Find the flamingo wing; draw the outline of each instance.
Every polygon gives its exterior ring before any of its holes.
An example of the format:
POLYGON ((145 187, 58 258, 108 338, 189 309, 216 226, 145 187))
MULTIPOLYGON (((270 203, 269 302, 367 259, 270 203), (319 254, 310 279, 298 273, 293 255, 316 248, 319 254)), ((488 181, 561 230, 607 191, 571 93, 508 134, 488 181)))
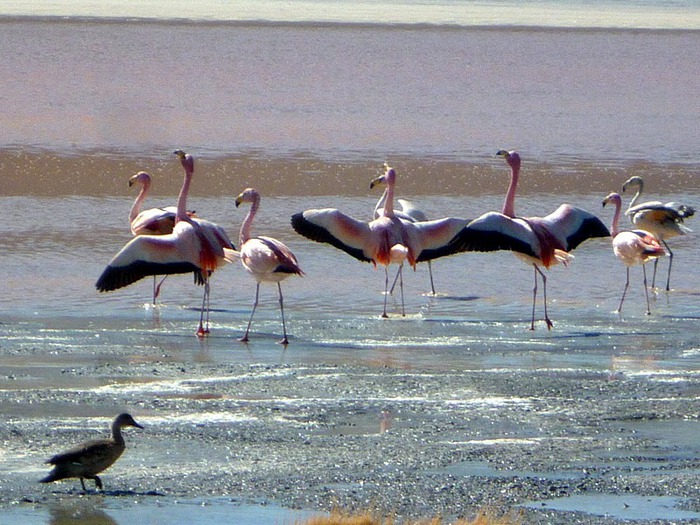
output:
POLYGON ((327 208, 325 209, 311 209, 293 215, 291 221, 292 226, 297 233, 314 241, 329 244, 347 253, 358 260, 365 262, 372 262, 372 258, 365 254, 371 252, 371 244, 373 236, 368 223, 362 222, 342 213, 338 209, 327 208))
POLYGON ((405 199, 397 199, 397 201, 401 207, 401 215, 395 211, 400 218, 406 217, 413 222, 416 221, 429 221, 427 215, 410 201, 405 199))
POLYGON ((281 273, 303 275, 303 272, 299 266, 296 258, 286 245, 273 238, 261 236, 256 238, 251 239, 245 243, 241 249, 241 259, 245 267, 254 273, 265 274, 281 273))
POLYGON ((157 235, 170 234, 174 228, 176 211, 173 206, 166 208, 153 208, 140 212, 137 216, 131 223, 131 231, 133 235, 146 235, 150 234, 157 235))
POLYGON ((533 230, 523 221, 517 220, 497 212, 489 212, 467 224, 450 242, 452 253, 467 251, 474 251, 485 252, 503 250, 515 251, 532 257, 539 258, 539 242, 533 230))
POLYGON ((549 232, 561 242, 564 250, 570 252, 587 239, 597 237, 609 237, 610 233, 608 229, 597 216, 583 209, 565 204, 563 204, 552 213, 542 218, 541 223, 546 227, 549 232))
POLYGON ((188 223, 182 222, 176 225, 173 233, 165 235, 143 235, 135 237, 120 250, 109 263, 97 281, 95 286, 100 292, 112 291, 129 285, 147 276, 175 274, 195 272, 195 281, 199 284, 204 284, 204 278, 200 261, 200 255, 202 244, 200 238, 192 227, 188 223))
POLYGON ((451 242, 467 225, 470 221, 465 219, 453 218, 445 218, 437 220, 412 222, 402 221, 409 243, 416 256, 416 262, 422 262, 457 253, 464 250, 457 249, 457 245, 451 242))

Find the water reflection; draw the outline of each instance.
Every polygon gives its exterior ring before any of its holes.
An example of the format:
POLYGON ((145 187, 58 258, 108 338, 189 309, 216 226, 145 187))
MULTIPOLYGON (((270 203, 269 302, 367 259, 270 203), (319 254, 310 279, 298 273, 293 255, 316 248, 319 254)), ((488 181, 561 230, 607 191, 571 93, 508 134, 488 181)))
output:
POLYGON ((99 497, 93 498, 71 501, 61 501, 49 507, 49 525, 119 525, 119 523, 106 512, 99 507, 103 502, 103 498, 99 497))

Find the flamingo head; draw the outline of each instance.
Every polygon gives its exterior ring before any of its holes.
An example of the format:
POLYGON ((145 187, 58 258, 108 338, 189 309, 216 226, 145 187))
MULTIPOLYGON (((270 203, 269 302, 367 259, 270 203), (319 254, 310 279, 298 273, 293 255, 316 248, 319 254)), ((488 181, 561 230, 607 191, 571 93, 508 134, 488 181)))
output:
POLYGON ((151 179, 149 174, 143 171, 141 171, 131 177, 128 182, 128 186, 130 187, 137 183, 139 183, 145 186, 149 186, 151 182, 151 179))
POLYGON ((395 170, 385 163, 384 166, 385 170, 384 174, 377 178, 371 181, 370 185, 370 189, 373 189, 377 185, 381 184, 385 184, 392 187, 395 182, 396 176, 395 170))
POLYGON ((496 156, 503 156, 508 164, 512 169, 520 169, 521 160, 520 155, 515 151, 509 151, 504 149, 500 149, 496 154, 496 156))
POLYGON ((259 192, 255 189, 251 188, 246 188, 243 192, 239 194, 235 201, 236 208, 238 207, 244 202, 253 203, 260 200, 260 196, 259 192))
POLYGON ((191 155, 186 153, 180 149, 176 149, 173 153, 179 157, 181 164, 185 170, 187 174, 192 174, 194 170, 194 161, 191 155))
POLYGON ((613 192, 606 196, 602 202, 602 206, 604 207, 608 204, 612 204, 616 206, 621 206, 621 196, 617 193, 613 192))
POLYGON ((630 178, 623 184, 622 189, 624 193, 628 187, 633 186, 638 186, 640 193, 643 187, 643 179, 639 176, 634 176, 630 178))

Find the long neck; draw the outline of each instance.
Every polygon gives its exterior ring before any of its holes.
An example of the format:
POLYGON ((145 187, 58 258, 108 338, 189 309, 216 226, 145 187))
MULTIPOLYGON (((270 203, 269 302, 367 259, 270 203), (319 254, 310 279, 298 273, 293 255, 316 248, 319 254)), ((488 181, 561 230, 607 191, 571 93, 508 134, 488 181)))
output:
POLYGON ((150 182, 145 181, 142 186, 140 191, 131 207, 129 215, 129 223, 133 222, 136 217, 138 216, 142 202, 143 202, 149 190, 150 182))
POLYGON ((383 216, 388 217, 394 217, 394 183, 392 179, 387 182, 387 186, 385 190, 385 201, 383 207, 383 216))
POLYGON ((193 173, 193 163, 190 156, 190 158, 185 158, 182 163, 185 170, 185 174, 182 186, 178 197, 177 204, 176 222, 187 220, 186 202, 193 173))
POLYGON ((504 216, 505 215, 512 218, 515 217, 514 204, 515 196, 519 175, 519 165, 511 165, 511 178, 510 182, 505 199, 502 212, 504 216))
POLYGON ((243 222, 241 227, 239 241, 241 246, 242 245, 251 238, 250 232, 253 219, 258 210, 260 201, 260 197, 256 195, 253 200, 250 208, 243 222))
POLYGON ((619 219, 621 212, 621 199, 614 199, 615 212, 612 221, 611 226, 611 230, 610 228, 612 239, 619 233, 619 219))
POLYGON ((643 181, 639 179, 637 187, 637 191, 634 197, 630 202, 627 209, 631 208, 636 205, 637 201, 641 196, 643 191, 643 181))
POLYGON ((376 218, 384 214, 384 209, 387 197, 388 188, 385 188, 385 189, 382 195, 377 203, 375 207, 374 213, 374 217, 376 218))
POLYGON ((121 425, 117 422, 115 421, 112 425, 112 436, 115 443, 119 445, 124 445, 125 443, 124 439, 121 432, 121 425))

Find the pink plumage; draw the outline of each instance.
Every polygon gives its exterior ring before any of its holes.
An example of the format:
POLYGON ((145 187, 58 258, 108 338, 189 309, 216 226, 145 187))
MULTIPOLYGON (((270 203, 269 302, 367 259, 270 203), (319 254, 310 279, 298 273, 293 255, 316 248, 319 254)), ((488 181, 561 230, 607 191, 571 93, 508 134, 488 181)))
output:
POLYGON ((101 292, 112 291, 129 285, 147 276, 186 273, 194 272, 196 284, 203 284, 205 289, 200 316, 200 323, 196 333, 200 338, 209 334, 208 321, 209 278, 212 272, 227 262, 226 251, 235 249, 223 228, 209 221, 189 216, 186 210, 186 201, 194 169, 194 162, 191 156, 178 149, 175 153, 179 156, 185 172, 183 183, 178 199, 175 224, 172 233, 163 235, 138 235, 124 246, 110 262, 96 282, 96 288, 101 292), (207 317, 205 325, 204 320, 205 309, 207 317))
POLYGON ((287 346, 288 340, 284 315, 281 281, 292 275, 304 275, 295 256, 287 246, 276 239, 262 236, 258 237, 250 237, 251 226, 260 204, 260 195, 258 191, 252 188, 247 188, 236 198, 236 207, 245 202, 252 204, 249 211, 241 226, 239 241, 240 245, 240 252, 239 256, 242 264, 247 271, 256 281, 256 292, 253 308, 245 334, 240 340, 247 343, 252 320, 258 303, 260 282, 267 282, 277 283, 279 295, 279 300, 283 329, 283 339, 279 342, 287 346))
POLYGON ((535 285, 533 291, 532 315, 530 329, 534 329, 538 274, 543 282, 544 319, 549 330, 553 325, 548 315, 546 293, 546 276, 539 267, 543 266, 547 268, 559 263, 567 265, 574 257, 569 253, 588 238, 610 236, 609 231, 596 216, 585 210, 564 203, 546 217, 519 217, 515 215, 514 203, 521 163, 520 155, 514 151, 499 150, 496 155, 504 157, 511 169, 511 179, 501 213, 489 212, 471 222, 457 237, 453 242, 462 251, 484 251, 511 250, 521 259, 533 266, 535 275, 535 285))
POLYGON ((642 264, 647 308, 647 316, 650 312, 645 264, 649 261, 665 255, 666 252, 654 235, 642 229, 619 231, 619 219, 621 211, 621 196, 616 193, 610 193, 603 201, 603 206, 610 204, 615 205, 615 210, 611 225, 612 244, 614 253, 627 267, 627 278, 620 304, 617 311, 620 312, 624 301, 629 284, 629 267, 642 264))

